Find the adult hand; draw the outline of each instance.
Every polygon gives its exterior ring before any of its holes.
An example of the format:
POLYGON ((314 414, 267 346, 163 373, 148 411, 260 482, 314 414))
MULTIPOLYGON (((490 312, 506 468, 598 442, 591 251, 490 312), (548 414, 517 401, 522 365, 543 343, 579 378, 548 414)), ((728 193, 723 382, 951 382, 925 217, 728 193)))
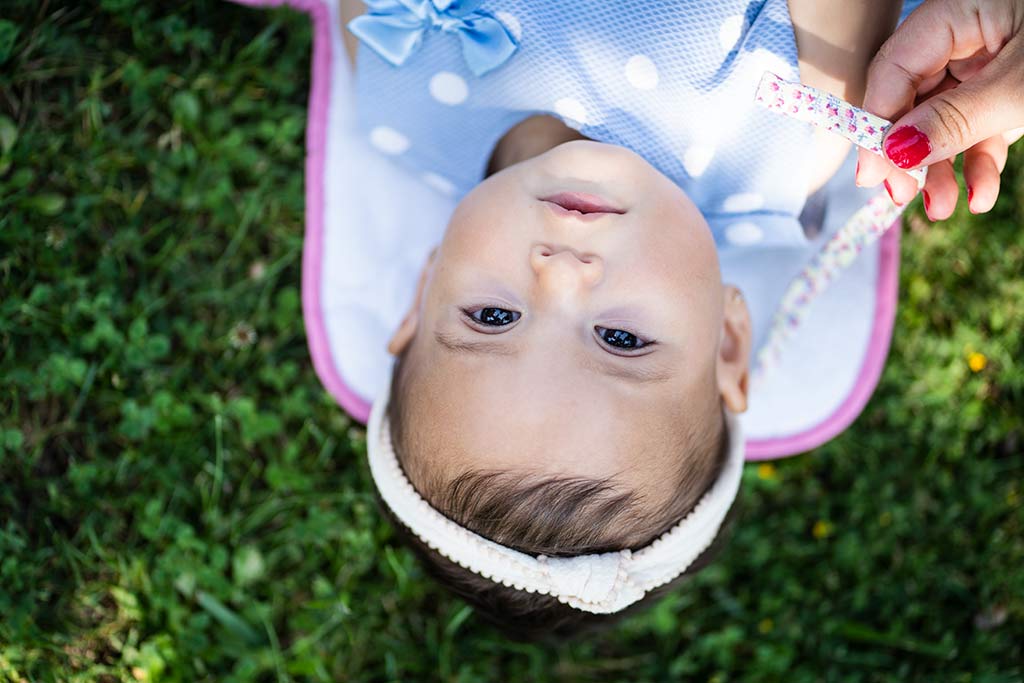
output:
POLYGON ((997 198, 1008 146, 1024 135, 1024 0, 925 0, 884 44, 870 66, 863 108, 895 122, 883 143, 888 162, 873 154, 860 151, 856 184, 869 187, 883 182, 896 203, 910 202, 917 192, 916 182, 902 171, 928 165, 928 174, 923 196, 927 215, 934 221, 950 217, 960 194, 952 163, 960 152, 965 152, 963 172, 968 194, 968 207, 974 214, 990 211, 997 198))

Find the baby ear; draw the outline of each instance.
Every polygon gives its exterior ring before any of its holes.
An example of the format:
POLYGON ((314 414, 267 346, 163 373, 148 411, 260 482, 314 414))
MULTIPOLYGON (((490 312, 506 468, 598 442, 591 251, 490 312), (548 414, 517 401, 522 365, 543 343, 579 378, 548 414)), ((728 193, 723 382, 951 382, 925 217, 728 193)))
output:
POLYGON ((414 339, 419 322, 419 313, 426 285, 433 268, 436 258, 437 248, 433 248, 429 254, 420 275, 414 299, 406 315, 388 343, 387 349, 389 353, 396 356, 402 353, 414 339))
POLYGON ((752 329, 749 311, 740 291, 734 286, 726 285, 724 295, 724 310, 722 331, 717 362, 717 377, 720 394, 727 408, 734 413, 743 413, 747 408, 750 357, 752 341, 752 329))

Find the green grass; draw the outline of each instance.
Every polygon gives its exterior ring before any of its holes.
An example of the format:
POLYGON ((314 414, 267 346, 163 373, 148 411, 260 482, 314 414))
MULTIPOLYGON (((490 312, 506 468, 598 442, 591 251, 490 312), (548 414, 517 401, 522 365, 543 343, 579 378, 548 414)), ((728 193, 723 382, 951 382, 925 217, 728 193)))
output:
POLYGON ((306 17, 285 10, 257 11, 218 2, 20 2, 0 9, 0 681, 606 681, 1022 681, 1024 630, 1024 147, 1016 148, 996 210, 977 218, 960 209, 949 223, 931 226, 911 207, 893 352, 877 393, 856 426, 818 452, 746 471, 742 519, 721 560, 652 611, 594 639, 557 647, 509 643, 429 582, 380 517, 371 493, 362 431, 337 408, 318 383, 307 355, 299 301, 304 142, 310 33, 306 17), (979 373, 967 367, 972 351, 988 358, 979 373))

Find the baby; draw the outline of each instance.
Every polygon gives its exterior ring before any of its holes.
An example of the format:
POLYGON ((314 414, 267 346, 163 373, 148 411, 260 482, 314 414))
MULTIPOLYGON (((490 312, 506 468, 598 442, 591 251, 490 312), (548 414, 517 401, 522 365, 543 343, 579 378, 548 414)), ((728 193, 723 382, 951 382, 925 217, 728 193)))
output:
MULTIPOLYGON (((806 196, 825 184, 849 148, 781 120, 751 125, 752 87, 774 53, 763 47, 745 64, 741 41, 788 41, 802 80, 856 102, 862 91, 865 65, 897 20, 891 2, 862 3, 839 23, 814 0, 727 2, 710 11, 738 19, 731 47, 715 28, 715 50, 707 50, 698 10, 662 2, 625 3, 606 19, 594 3, 454 3, 437 0, 398 3, 382 0, 349 26, 366 44, 358 54, 360 109, 371 141, 422 174, 426 182, 461 198, 444 236, 424 268, 408 313, 388 345, 396 358, 388 400, 378 403, 368 437, 401 463, 395 492, 406 478, 427 506, 394 517, 400 529, 438 512, 456 525, 446 531, 477 549, 438 552, 445 543, 416 530, 404 535, 437 577, 513 636, 565 635, 636 609, 709 561, 732 501, 705 505, 737 472, 743 444, 734 418, 747 407, 752 339, 750 314, 741 292, 722 281, 718 249, 748 245, 754 229, 762 246, 803 240, 796 218, 806 196), (703 540, 668 579, 613 610, 586 610, 554 589, 534 589, 474 565, 471 557, 501 551, 478 538, 537 560, 545 574, 547 558, 603 557, 620 552, 619 574, 628 573, 629 550, 640 556, 696 512, 716 509, 703 540), (602 108, 600 99, 561 97, 547 110, 537 106, 522 75, 555 65, 560 73, 548 77, 599 86, 604 77, 594 64, 607 55, 625 63, 631 91, 604 82, 612 100, 668 98, 642 121, 628 107, 602 108), (454 109, 479 96, 473 116, 418 123, 437 127, 428 138, 411 135, 412 91, 427 72, 432 99, 454 109), (710 74, 689 99, 685 84, 654 88, 669 77, 656 66, 661 47, 678 60, 680 42, 687 42, 695 63, 687 78, 710 74), (645 26, 647 51, 627 59, 627 41, 613 32, 651 22, 668 27, 660 40, 645 26), (788 151, 805 143, 800 155, 750 171, 749 158, 775 150, 770 134, 788 151), (589 28, 544 45, 527 41, 556 20, 589 28), (704 110, 720 92, 745 97, 743 110, 704 110), (765 133, 744 138, 723 125, 690 126, 688 113, 765 133), (709 131, 719 136, 714 164, 699 150, 709 131), (769 206, 739 200, 743 185, 771 198, 769 206), (737 229, 737 217, 755 212, 755 228, 737 229), (726 140, 766 146, 730 150, 726 140), (490 42, 493 54, 480 56, 479 43, 490 42), (602 25, 608 41, 592 39, 602 25)), ((358 5, 342 4, 345 20, 360 14, 358 5)), ((599 582, 593 564, 583 584, 599 582)), ((400 504, 385 494, 389 514, 400 504)))
MULTIPOLYGON (((573 555, 641 547, 680 520, 717 478, 729 443, 723 410, 745 410, 750 344, 749 316, 738 290, 721 284, 713 239, 699 211, 675 185, 626 148, 575 140, 489 176, 459 204, 443 241, 424 272, 415 304, 389 345, 397 357, 388 412, 394 444, 410 480, 438 510, 482 536, 530 554, 573 555)), ((568 610, 547 596, 524 596, 466 575, 470 600, 491 603, 503 621, 559 619, 568 610)), ((465 573, 448 564, 450 582, 465 573)))

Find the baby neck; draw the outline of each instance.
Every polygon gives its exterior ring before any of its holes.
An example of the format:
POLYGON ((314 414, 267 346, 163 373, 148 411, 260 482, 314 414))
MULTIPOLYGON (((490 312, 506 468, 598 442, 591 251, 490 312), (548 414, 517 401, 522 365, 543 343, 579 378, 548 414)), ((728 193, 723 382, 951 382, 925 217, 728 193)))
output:
POLYGON ((559 145, 574 140, 584 140, 589 139, 578 131, 565 125, 562 121, 548 115, 537 115, 528 118, 515 125, 496 144, 489 162, 486 175, 489 176, 500 171, 509 166, 542 154, 559 145))

